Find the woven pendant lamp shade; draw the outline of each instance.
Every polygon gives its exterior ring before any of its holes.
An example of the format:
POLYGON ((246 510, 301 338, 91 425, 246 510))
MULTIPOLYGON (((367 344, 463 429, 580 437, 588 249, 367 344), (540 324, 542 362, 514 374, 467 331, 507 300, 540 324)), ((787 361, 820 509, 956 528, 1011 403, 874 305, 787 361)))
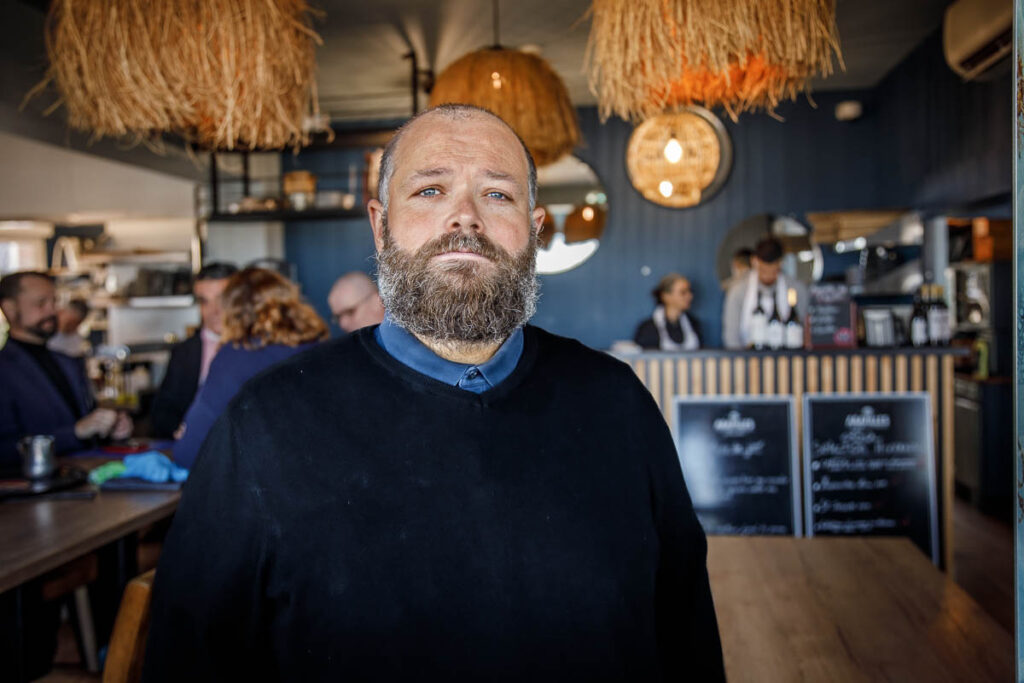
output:
POLYGON ((587 54, 590 87, 598 99, 602 121, 613 114, 635 122, 674 108, 694 104, 724 109, 734 120, 740 112, 763 109, 771 113, 783 99, 792 99, 806 90, 810 77, 831 75, 834 57, 843 63, 835 21, 835 0, 605 0, 592 0, 592 25, 587 54))
POLYGON ((655 116, 647 120, 635 129, 629 140, 626 157, 627 169, 632 185, 648 200, 666 207, 683 208, 694 206, 709 198, 724 183, 730 169, 732 156, 731 144, 720 121, 707 110, 695 108, 693 110, 655 116), (666 151, 673 139, 677 148, 674 156, 666 151))
POLYGON ((209 149, 273 149, 299 146, 309 141, 303 126, 306 115, 317 113, 314 50, 320 39, 311 27, 311 9, 305 0, 52 0, 45 34, 50 65, 47 78, 34 89, 34 94, 53 81, 61 93, 71 127, 93 133, 94 138, 132 136, 143 141, 168 131, 209 149))
POLYGON ((566 244, 581 242, 592 239, 598 239, 602 236, 606 220, 606 210, 598 206, 585 205, 576 207, 566 218, 564 229, 566 244))
POLYGON ((491 111, 510 125, 524 141, 539 167, 556 161, 571 151, 580 139, 577 117, 563 82, 546 61, 534 55, 495 46, 470 53, 453 62, 438 76, 431 94, 430 105, 435 106, 446 103, 475 105, 491 111))

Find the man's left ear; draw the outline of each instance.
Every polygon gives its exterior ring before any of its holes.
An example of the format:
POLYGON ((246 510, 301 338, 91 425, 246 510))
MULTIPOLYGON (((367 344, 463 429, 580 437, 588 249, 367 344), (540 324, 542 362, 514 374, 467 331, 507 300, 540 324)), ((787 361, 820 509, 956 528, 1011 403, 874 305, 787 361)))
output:
POLYGON ((542 207, 538 207, 534 209, 532 216, 532 222, 533 232, 539 237, 543 228, 544 219, 546 215, 546 210, 542 207))
POLYGON ((367 205, 367 210, 371 225, 371 227, 376 249, 379 253, 383 248, 384 209, 380 201, 376 199, 370 199, 367 205))

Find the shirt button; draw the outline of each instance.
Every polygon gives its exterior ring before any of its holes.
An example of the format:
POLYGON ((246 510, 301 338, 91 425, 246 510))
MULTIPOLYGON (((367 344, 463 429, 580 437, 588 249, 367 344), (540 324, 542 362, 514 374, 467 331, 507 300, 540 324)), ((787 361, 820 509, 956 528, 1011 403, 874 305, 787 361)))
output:
POLYGON ((480 375, 479 370, 472 368, 467 371, 466 376, 469 379, 475 379, 480 375))

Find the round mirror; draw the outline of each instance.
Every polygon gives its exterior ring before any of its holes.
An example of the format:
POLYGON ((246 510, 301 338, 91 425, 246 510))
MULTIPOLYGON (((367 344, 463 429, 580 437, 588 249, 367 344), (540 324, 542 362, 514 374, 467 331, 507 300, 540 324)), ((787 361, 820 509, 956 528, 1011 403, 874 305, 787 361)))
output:
POLYGON ((740 249, 753 249, 759 240, 769 235, 776 237, 782 244, 785 252, 782 262, 782 272, 807 284, 820 279, 823 266, 821 250, 811 239, 811 229, 790 216, 770 214, 756 214, 734 225, 726 234, 719 246, 716 259, 716 271, 723 289, 727 288, 736 274, 733 270, 733 258, 740 249))
POLYGON ((537 273, 542 274, 557 274, 576 268, 592 256, 597 250, 607 217, 607 196, 595 172, 584 162, 574 156, 566 156, 557 162, 538 169, 538 193, 537 204, 546 210, 545 224, 540 236, 540 246, 537 256, 537 273))

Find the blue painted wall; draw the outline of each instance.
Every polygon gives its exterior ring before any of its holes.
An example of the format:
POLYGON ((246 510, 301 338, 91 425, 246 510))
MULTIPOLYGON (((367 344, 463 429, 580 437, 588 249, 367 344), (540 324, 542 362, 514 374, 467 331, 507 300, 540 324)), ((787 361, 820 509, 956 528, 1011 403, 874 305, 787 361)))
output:
MULTIPOLYGON (((816 108, 805 99, 779 107, 781 122, 765 115, 743 115, 737 123, 725 122, 734 144, 734 168, 724 188, 708 202, 694 209, 664 209, 644 200, 629 184, 624 161, 631 126, 615 118, 601 125, 594 107, 579 111, 585 144, 575 153, 593 168, 606 187, 610 210, 602 246, 588 262, 570 273, 542 277, 542 297, 534 323, 557 333, 575 337, 596 348, 606 348, 616 339, 630 338, 636 324, 651 312, 650 289, 662 274, 675 270, 690 277, 696 293, 694 313, 703 323, 706 345, 720 345, 721 296, 714 268, 718 245, 730 227, 754 213, 788 214, 803 222, 806 211, 916 206, 935 201, 951 205, 1008 191, 1010 184, 1009 100, 999 107, 999 90, 1008 98, 1009 82, 964 86, 944 64, 937 35, 927 40, 871 92, 833 93, 815 95, 816 108), (837 101, 852 98, 865 102, 865 115, 853 123, 837 123, 832 112, 837 101), (650 276, 641 275, 643 266, 650 267, 650 276)), ((355 268, 371 272, 372 239, 365 219, 325 223, 290 223, 286 230, 286 257, 297 264, 304 291, 326 316, 325 296, 336 275, 355 268)), ((361 160, 363 153, 335 151, 285 155, 285 168, 300 167, 319 172, 344 172, 350 160, 361 160)))

